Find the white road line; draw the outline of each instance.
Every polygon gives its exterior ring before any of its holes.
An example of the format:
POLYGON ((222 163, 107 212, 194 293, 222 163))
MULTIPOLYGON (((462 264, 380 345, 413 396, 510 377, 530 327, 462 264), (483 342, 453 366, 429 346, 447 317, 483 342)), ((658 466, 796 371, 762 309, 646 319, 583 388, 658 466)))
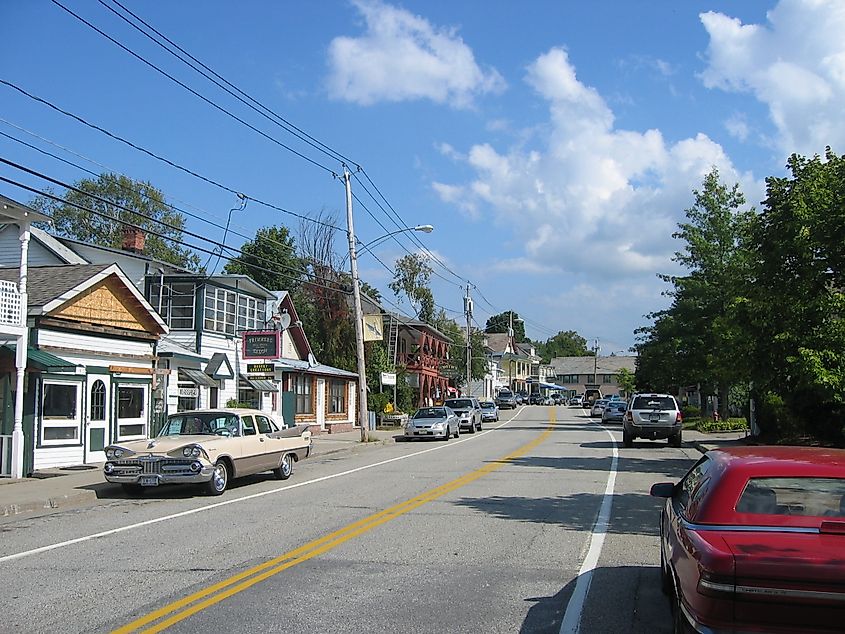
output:
MULTIPOLYGON (((407 459, 435 451, 446 449, 455 445, 472 440, 470 437, 409 454, 389 459, 337 473, 269 490, 215 503, 121 527, 100 532, 16 553, 0 557, 0 564, 30 556, 116 534, 129 531, 167 521, 262 497, 338 478, 398 461, 407 459)), ((517 418, 525 407, 521 407, 512 418, 493 428, 475 434, 472 438, 476 439, 492 431, 505 426, 517 418)))
POLYGON ((608 528, 614 490, 618 461, 618 448, 616 440, 608 429, 599 424, 610 437, 612 444, 612 460, 604 494, 598 517, 592 531, 589 549, 580 569, 578 577, 574 591, 569 600, 560 629, 560 634, 575 634, 579 633, 582 613, 592 580, 593 574, 599 560, 608 528))

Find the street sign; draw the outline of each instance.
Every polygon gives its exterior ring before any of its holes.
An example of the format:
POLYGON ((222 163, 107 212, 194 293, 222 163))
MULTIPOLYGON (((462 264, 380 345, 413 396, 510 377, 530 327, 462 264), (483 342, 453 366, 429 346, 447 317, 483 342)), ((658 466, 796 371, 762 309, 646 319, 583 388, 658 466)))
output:
POLYGON ((384 385, 396 385, 397 377, 396 373, 381 372, 381 383, 384 385))

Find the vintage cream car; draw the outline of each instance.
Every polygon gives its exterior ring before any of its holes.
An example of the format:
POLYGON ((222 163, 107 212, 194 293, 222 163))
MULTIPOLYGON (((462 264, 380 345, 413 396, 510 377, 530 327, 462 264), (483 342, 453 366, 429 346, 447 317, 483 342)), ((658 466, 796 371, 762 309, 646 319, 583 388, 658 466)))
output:
POLYGON ((103 468, 105 480, 122 484, 127 492, 137 493, 145 488, 168 484, 194 483, 203 484, 210 495, 220 495, 226 490, 230 479, 272 470, 278 479, 288 479, 293 472, 293 463, 309 456, 312 448, 311 434, 306 424, 283 429, 265 412, 247 409, 216 409, 188 411, 170 415, 162 429, 155 438, 110 445, 105 449, 107 461, 103 468))

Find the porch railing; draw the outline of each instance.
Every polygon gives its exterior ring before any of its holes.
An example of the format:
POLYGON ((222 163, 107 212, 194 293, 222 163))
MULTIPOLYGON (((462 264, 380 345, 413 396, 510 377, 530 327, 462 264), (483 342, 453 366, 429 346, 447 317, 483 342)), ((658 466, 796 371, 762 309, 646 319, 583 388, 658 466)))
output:
POLYGON ((11 477, 12 445, 12 435, 0 435, 0 477, 11 477))
POLYGON ((21 325, 21 312, 22 308, 21 301, 21 295, 15 282, 0 280, 0 325, 17 326, 21 325))

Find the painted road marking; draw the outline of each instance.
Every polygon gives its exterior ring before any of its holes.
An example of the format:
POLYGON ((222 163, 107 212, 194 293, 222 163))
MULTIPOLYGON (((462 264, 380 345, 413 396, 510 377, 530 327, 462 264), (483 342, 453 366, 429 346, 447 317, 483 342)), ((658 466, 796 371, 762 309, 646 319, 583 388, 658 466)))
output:
POLYGON ((618 461, 618 445, 611 432, 603 426, 595 423, 608 434, 612 443, 612 460, 604 494, 598 517, 592 531, 589 549, 580 569, 575 588, 568 602, 560 630, 560 634, 578 634, 583 610, 594 572, 600 557, 608 527, 615 484, 618 461))
POLYGON ((139 631, 148 634, 159 632, 193 615, 292 567, 331 550, 348 541, 463 486, 468 484, 502 467, 540 445, 552 431, 555 421, 555 410, 549 410, 549 424, 539 437, 513 452, 465 475, 410 499, 348 525, 341 529, 240 573, 214 585, 164 606, 115 630, 111 634, 128 634, 139 631), (150 624, 154 624, 145 629, 140 629, 150 624))
POLYGON ((515 420, 522 412, 524 408, 520 408, 512 418, 495 427, 479 433, 470 438, 461 439, 435 447, 400 456, 337 473, 244 496, 227 500, 129 525, 92 534, 0 557, 0 564, 30 556, 113 535, 180 518, 234 504, 342 477, 366 470, 436 451, 443 450, 480 437, 507 425, 515 420))

